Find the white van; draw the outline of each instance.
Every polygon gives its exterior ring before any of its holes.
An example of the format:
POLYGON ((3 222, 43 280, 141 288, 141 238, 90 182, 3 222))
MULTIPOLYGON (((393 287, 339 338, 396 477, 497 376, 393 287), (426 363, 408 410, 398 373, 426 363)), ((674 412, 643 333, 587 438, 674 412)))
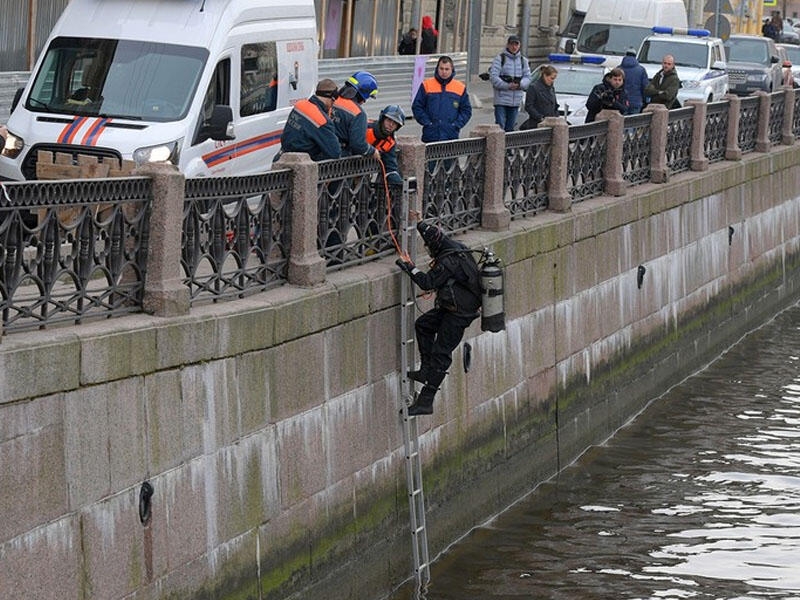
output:
POLYGON ((0 156, 0 179, 35 179, 38 149, 144 162, 171 161, 188 177, 236 175, 267 171, 280 145, 281 130, 294 103, 313 94, 318 76, 316 22, 314 0, 70 0, 53 30, 25 88, 19 90, 7 126, 9 134, 0 156))
POLYGON ((616 67, 629 48, 638 49, 645 38, 652 33, 651 28, 656 25, 679 28, 687 28, 687 14, 683 0, 593 0, 585 17, 573 49, 576 53, 607 56, 605 67, 616 67))

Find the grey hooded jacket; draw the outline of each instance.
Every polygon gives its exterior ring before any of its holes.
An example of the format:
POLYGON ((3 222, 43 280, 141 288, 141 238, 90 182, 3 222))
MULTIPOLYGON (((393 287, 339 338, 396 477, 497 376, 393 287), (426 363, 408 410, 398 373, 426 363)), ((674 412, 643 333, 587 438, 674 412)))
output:
POLYGON ((490 80, 493 87, 493 104, 499 106, 512 106, 519 107, 523 101, 527 89, 531 80, 531 73, 528 61, 520 52, 513 54, 507 49, 495 56, 489 70, 490 80), (509 89, 512 80, 520 83, 520 89, 514 90, 509 89))

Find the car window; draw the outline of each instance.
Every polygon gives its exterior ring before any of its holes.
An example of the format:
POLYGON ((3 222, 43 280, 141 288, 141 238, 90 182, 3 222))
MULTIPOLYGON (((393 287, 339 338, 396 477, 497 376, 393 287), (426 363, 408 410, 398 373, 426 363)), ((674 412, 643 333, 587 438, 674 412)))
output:
POLYGON ((749 62, 758 63, 766 66, 770 64, 770 58, 769 47, 763 40, 755 39, 749 39, 729 38, 725 44, 725 49, 728 62, 749 62))

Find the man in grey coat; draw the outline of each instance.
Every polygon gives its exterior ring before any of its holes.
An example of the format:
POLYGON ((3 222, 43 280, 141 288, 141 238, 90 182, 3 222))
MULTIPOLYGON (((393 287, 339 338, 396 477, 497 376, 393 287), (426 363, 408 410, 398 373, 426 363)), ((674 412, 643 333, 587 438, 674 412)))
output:
POLYGON ((531 73, 528 61, 520 52, 520 40, 518 36, 512 35, 508 37, 506 49, 494 58, 489 70, 489 74, 493 89, 493 101, 495 112, 495 122, 505 131, 513 131, 519 109, 531 80, 531 73))

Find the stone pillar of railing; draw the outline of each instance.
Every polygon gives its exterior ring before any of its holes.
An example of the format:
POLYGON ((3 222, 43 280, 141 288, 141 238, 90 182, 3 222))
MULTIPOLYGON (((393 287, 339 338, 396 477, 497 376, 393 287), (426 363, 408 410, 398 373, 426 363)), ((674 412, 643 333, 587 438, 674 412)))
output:
POLYGON ((742 156, 742 151, 738 144, 739 128, 741 117, 741 100, 737 95, 729 94, 724 97, 728 102, 728 127, 726 139, 726 143, 725 160, 740 160, 742 156))
POLYGON ((398 155, 398 167, 403 177, 415 177, 417 181, 417 188, 418 192, 415 196, 415 206, 408 207, 413 210, 421 211, 422 201, 422 194, 426 169, 425 152, 426 145, 416 137, 412 136, 405 136, 401 135, 396 137, 397 141, 398 155))
POLYGON ((150 177, 152 181, 153 200, 151 209, 149 243, 147 258, 147 275, 145 283, 143 299, 143 308, 147 312, 160 317, 166 317, 189 314, 190 306, 190 294, 188 286, 183 282, 181 262, 183 216, 185 197, 185 178, 173 165, 162 163, 149 163, 135 170, 132 175, 150 177))
POLYGON ((667 181, 669 172, 667 162, 666 152, 668 129, 668 122, 669 112, 666 107, 660 104, 649 104, 643 112, 652 112, 651 128, 650 151, 651 177, 651 182, 656 183, 664 183, 667 181))
POLYGON ((795 108, 795 90, 790 86, 783 86, 784 105, 783 126, 782 130, 781 143, 785 145, 793 145, 795 141, 795 137, 793 131, 794 116, 795 108))
POLYGON ((624 116, 615 110, 602 110, 597 117, 597 121, 608 120, 607 141, 607 152, 603 171, 604 175, 604 193, 612 196, 624 196, 627 190, 627 185, 623 177, 624 122, 624 116))
POLYGON ((305 153, 284 153, 274 165, 276 169, 284 168, 293 170, 292 182, 291 215, 291 241, 288 274, 289 283, 304 287, 311 287, 325 282, 325 262, 318 250, 317 242, 318 214, 318 165, 305 153))
POLYGON ((566 212, 571 210, 571 197, 567 188, 568 174, 569 134, 569 126, 565 119, 558 117, 546 117, 538 126, 552 128, 552 133, 550 163, 550 170, 548 178, 548 185, 549 209, 558 212, 566 212))
POLYGON ((755 150, 758 152, 768 152, 771 146, 769 135, 769 128, 771 101, 770 95, 762 91, 758 91, 753 93, 759 97, 758 110, 758 118, 756 142, 755 150))
POLYGON ((494 124, 476 126, 470 133, 471 137, 483 137, 486 141, 486 148, 484 158, 485 173, 484 178, 484 189, 481 222, 483 228, 493 231, 499 231, 508 229, 511 219, 511 214, 504 202, 505 194, 504 184, 505 156, 505 132, 498 126, 494 124))
POLYGON ((690 151, 690 169, 693 171, 704 171, 708 169, 709 163, 708 159, 705 154, 706 123, 708 105, 704 100, 686 100, 685 106, 690 106, 694 108, 692 124, 692 141, 690 151))

